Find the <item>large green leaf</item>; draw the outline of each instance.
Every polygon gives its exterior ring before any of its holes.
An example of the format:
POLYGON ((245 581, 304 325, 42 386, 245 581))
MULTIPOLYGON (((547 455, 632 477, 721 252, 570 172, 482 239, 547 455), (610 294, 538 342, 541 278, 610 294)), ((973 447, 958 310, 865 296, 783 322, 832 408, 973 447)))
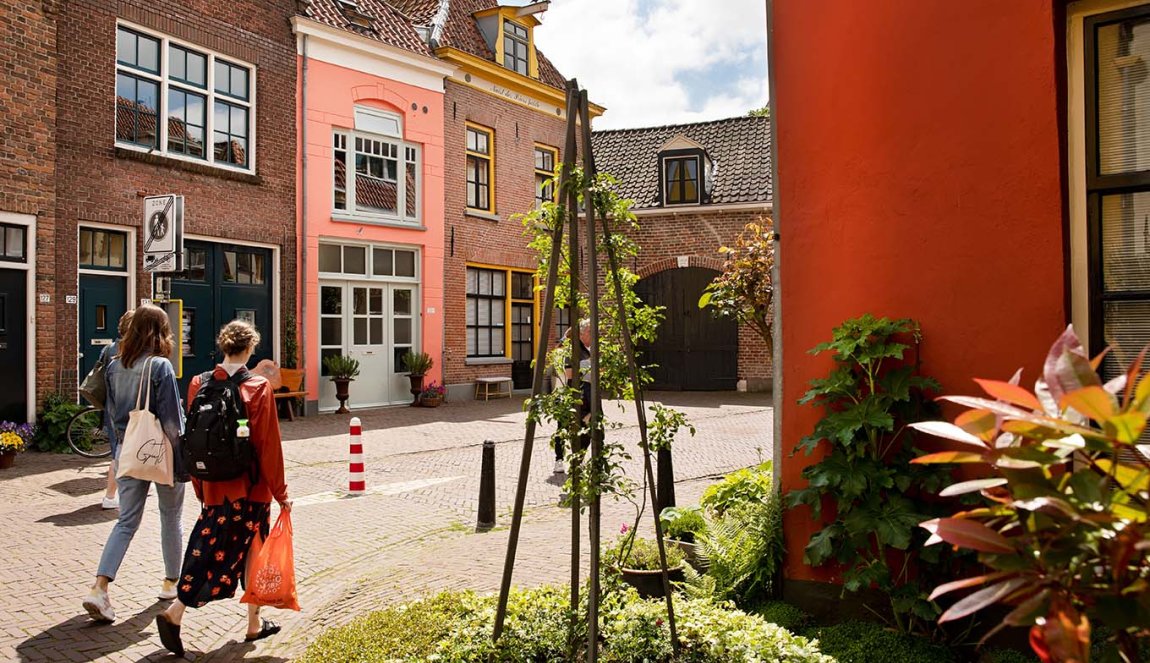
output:
POLYGON ((836 523, 832 523, 814 534, 805 548, 804 562, 813 566, 820 566, 833 556, 836 539, 843 534, 842 526, 836 523))

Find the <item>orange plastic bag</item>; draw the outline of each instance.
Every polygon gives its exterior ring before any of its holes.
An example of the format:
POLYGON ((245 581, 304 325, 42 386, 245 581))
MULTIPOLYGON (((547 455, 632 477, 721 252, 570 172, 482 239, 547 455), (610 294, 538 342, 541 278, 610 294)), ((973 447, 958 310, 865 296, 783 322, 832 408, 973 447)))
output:
POLYGON ((240 603, 245 603, 299 611, 295 576, 290 513, 281 511, 266 540, 261 544, 257 538, 250 552, 252 556, 245 580, 245 592, 240 603))

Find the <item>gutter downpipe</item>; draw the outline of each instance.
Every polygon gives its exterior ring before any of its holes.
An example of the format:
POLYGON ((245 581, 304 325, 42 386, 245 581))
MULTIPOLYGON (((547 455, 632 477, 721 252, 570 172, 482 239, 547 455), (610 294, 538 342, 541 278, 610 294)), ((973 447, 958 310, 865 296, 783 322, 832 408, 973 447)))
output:
MULTIPOLYGON (((299 299, 299 315, 296 322, 300 329, 299 360, 299 366, 304 376, 304 389, 306 393, 308 344, 307 325, 307 260, 309 243, 308 234, 308 190, 307 167, 307 114, 308 34, 302 34, 302 62, 300 104, 301 108, 300 114, 301 130, 300 134, 301 174, 301 227, 299 240, 302 244, 300 251, 299 290, 302 290, 302 296, 297 295, 299 299)), ((308 398, 306 395, 303 409, 305 417, 309 414, 308 398)))

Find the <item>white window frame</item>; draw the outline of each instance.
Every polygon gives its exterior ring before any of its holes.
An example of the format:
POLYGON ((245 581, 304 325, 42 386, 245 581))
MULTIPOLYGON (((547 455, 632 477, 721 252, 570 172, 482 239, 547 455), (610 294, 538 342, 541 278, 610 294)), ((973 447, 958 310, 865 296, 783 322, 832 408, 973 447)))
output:
MULTIPOLYGON (((317 270, 320 245, 327 246, 338 246, 341 251, 341 267, 342 265, 342 251, 344 247, 364 248, 366 253, 365 260, 365 274, 341 271, 339 272, 317 271, 319 278, 335 280, 342 279, 360 281, 376 281, 415 284, 421 283, 422 265, 422 257, 420 247, 395 243, 367 242, 356 242, 334 237, 320 236, 316 249, 317 263, 317 270), (414 253, 414 276, 374 275, 374 249, 408 251, 414 253)), ((393 273, 394 271, 394 256, 393 258, 393 273)))
POLYGON ((332 136, 331 201, 332 219, 386 225, 400 225, 406 227, 422 227, 423 204, 422 197, 423 152, 420 144, 402 140, 403 128, 402 117, 385 111, 357 106, 355 110, 356 129, 333 128, 332 136), (357 138, 363 140, 377 141, 397 148, 396 214, 355 209, 356 168, 355 163, 356 147, 355 142, 357 138), (414 151, 415 161, 415 216, 407 216, 406 172, 409 164, 408 151, 414 151), (335 204, 337 151, 344 151, 345 165, 345 209, 338 209, 335 204), (369 126, 381 127, 391 122, 398 128, 396 134, 365 130, 369 126), (342 138, 343 146, 342 150, 337 146, 337 137, 342 138))
POLYGON ((686 155, 672 155, 660 157, 660 170, 659 174, 662 180, 661 187, 664 207, 697 206, 702 205, 703 185, 702 161, 697 154, 688 154, 686 155), (667 184, 667 162, 673 160, 694 160, 696 164, 696 200, 684 202, 670 202, 670 193, 667 184))
MULTIPOLYGON (((115 71, 154 82, 159 85, 158 114, 158 145, 153 148, 117 140, 114 132, 113 143, 120 148, 147 154, 155 153, 167 158, 255 175, 257 158, 256 114, 257 110, 257 71, 255 65, 126 21, 117 21, 117 38, 120 27, 159 40, 160 71, 158 75, 120 64, 117 53, 114 57, 115 71), (168 151, 168 97, 170 88, 205 96, 204 158, 168 151), (217 100, 248 109, 248 129, 247 166, 240 166, 222 161, 216 161, 214 156, 215 106, 217 100), (206 88, 202 89, 170 79, 169 52, 171 44, 206 56, 206 88), (230 64, 248 69, 248 100, 243 100, 215 92, 215 63, 217 58, 230 64)), ((117 99, 113 93, 114 118, 118 119, 117 99)))

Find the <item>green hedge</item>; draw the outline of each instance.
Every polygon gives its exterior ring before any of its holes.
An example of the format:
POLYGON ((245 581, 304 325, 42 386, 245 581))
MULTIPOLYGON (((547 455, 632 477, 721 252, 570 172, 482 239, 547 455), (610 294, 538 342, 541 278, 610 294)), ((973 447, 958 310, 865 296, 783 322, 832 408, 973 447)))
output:
POLYGON ((957 659, 947 647, 933 644, 927 640, 913 636, 900 634, 885 628, 880 624, 858 621, 852 621, 834 625, 810 629, 805 633, 808 637, 817 638, 822 651, 843 663, 954 663, 957 659))
MULTIPOLYGON (((363 663, 379 661, 438 661, 455 663, 486 661, 492 653, 499 662, 566 661, 568 595, 566 587, 551 586, 512 592, 505 629, 497 649, 490 643, 496 603, 495 596, 480 597, 470 592, 446 592, 424 600, 375 612, 360 618, 349 625, 326 632, 311 645, 299 661, 303 663, 363 663)), ((834 659, 819 652, 818 643, 796 635, 757 616, 709 601, 675 599, 683 663, 717 663, 766 661, 790 663, 834 663, 834 659)), ((669 663, 671 651, 663 601, 644 601, 628 587, 607 594, 601 607, 603 630, 600 660, 605 663, 644 662, 669 663)))

